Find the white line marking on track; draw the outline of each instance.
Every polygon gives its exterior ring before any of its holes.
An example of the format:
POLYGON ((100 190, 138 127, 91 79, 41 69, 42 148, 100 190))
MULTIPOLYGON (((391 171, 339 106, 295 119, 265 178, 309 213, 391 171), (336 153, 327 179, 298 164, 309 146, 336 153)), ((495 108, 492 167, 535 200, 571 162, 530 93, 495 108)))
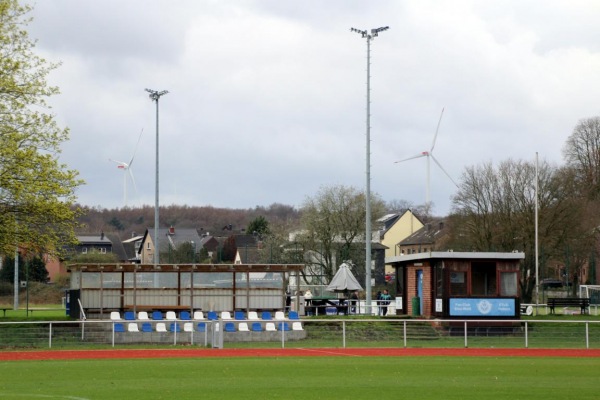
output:
POLYGON ((335 352, 331 351, 319 350, 304 348, 298 348, 299 350, 303 350, 308 352, 312 352, 326 354, 336 355, 354 357, 363 357, 360 355, 347 353, 335 352))
MULTIPOLYGON (((11 396, 16 397, 38 398, 55 399, 79 400, 89 400, 91 399, 81 397, 71 396, 54 395, 34 394, 11 394, 11 396)), ((4 393, 0 393, 0 398, 4 396, 8 394, 4 393)))

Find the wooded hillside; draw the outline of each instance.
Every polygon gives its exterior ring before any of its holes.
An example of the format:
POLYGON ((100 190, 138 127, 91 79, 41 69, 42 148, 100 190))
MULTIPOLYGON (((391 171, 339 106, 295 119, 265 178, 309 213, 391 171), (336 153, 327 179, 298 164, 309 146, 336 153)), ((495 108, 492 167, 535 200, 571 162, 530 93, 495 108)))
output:
MULTIPOLYGON (((269 223, 273 227, 283 226, 294 227, 298 225, 300 214, 294 207, 281 204, 273 204, 267 207, 257 207, 250 209, 236 209, 218 208, 210 206, 199 206, 173 205, 160 207, 160 223, 161 227, 194 228, 201 231, 217 234, 227 229, 239 231, 246 228, 251 221, 262 215, 269 223)), ((79 219, 80 225, 77 231, 81 234, 85 233, 116 232, 123 240, 135 234, 143 234, 147 227, 154 227, 154 206, 145 206, 140 208, 126 208, 108 209, 83 207, 84 213, 79 219)))

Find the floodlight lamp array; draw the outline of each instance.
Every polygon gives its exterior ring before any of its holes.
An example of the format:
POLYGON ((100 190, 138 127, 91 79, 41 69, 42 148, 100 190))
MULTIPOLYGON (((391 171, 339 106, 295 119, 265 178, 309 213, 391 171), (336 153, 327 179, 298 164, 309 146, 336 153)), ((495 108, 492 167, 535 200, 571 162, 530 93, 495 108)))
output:
POLYGON ((389 26, 384 26, 386 27, 374 28, 376 29, 371 29, 371 33, 373 37, 377 37, 379 32, 382 32, 389 29, 389 26))
POLYGON ((368 38, 366 39, 370 40, 373 38, 378 36, 378 33, 389 29, 389 26, 384 26, 386 27, 382 27, 371 29, 371 34, 369 34, 367 30, 361 30, 354 28, 350 28, 350 31, 358 33, 364 38, 368 38))
POLYGON ((365 30, 361 30, 354 28, 350 28, 350 31, 353 32, 359 33, 364 38, 368 36, 368 32, 365 30))
POLYGON ((146 91, 151 94, 149 94, 150 99, 154 101, 158 101, 160 97, 164 95, 169 93, 167 90, 159 91, 146 88, 145 91, 146 91))

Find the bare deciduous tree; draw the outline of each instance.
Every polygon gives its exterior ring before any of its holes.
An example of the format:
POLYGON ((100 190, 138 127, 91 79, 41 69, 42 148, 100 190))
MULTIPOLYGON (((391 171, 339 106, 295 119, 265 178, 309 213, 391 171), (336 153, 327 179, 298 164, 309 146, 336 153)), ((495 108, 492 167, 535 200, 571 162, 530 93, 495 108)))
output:
MULTIPOLYGON (((354 188, 340 185, 329 187, 324 187, 313 197, 307 198, 302 207, 302 225, 304 229, 303 233, 297 236, 296 243, 300 244, 303 250, 312 255, 307 261, 307 265, 314 275, 324 276, 326 280, 330 280, 335 272, 335 266, 345 260, 351 259, 356 267, 360 271, 364 270, 365 228, 366 210, 365 193, 354 188)), ((385 203, 375 194, 371 194, 371 211, 372 221, 375 221, 385 213, 385 203)))
POLYGON ((567 140, 563 149, 563 154, 568 167, 573 168, 576 172, 576 178, 580 184, 579 187, 583 192, 588 191, 592 198, 597 198, 600 193, 600 117, 593 117, 580 120, 567 140))
MULTIPOLYGON (((476 251, 508 251, 517 250, 524 251, 526 257, 524 261, 520 281, 522 298, 526 300, 530 300, 535 283, 535 166, 532 162, 508 160, 503 162, 496 168, 490 163, 467 168, 463 176, 459 191, 453 200, 453 215, 451 219, 452 233, 450 244, 455 250, 476 251)), ((570 248, 572 257, 577 253, 580 266, 592 247, 596 232, 590 226, 582 223, 582 211, 586 208, 580 198, 571 196, 572 182, 568 175, 568 170, 561 170, 542 161, 538 169, 539 182, 538 193, 540 265, 544 265, 550 260, 563 258, 565 249, 570 248)))

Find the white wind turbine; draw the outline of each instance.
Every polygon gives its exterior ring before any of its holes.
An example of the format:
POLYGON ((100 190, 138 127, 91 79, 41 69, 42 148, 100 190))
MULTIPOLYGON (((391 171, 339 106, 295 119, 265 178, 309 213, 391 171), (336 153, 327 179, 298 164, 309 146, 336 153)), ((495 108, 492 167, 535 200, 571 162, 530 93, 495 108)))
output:
POLYGON ((431 201, 430 196, 430 159, 432 159, 438 166, 454 184, 458 187, 457 183, 453 179, 433 155, 433 152, 444 111, 444 108, 443 108, 439 119, 433 140, 432 145, 429 151, 424 151, 414 156, 401 160, 394 162, 399 163, 414 159, 423 157, 427 157, 427 165, 426 188, 426 205, 429 206, 431 201))
POLYGON ((132 166, 143 131, 142 129, 139 136, 135 149, 130 161, 127 163, 122 161, 118 161, 113 159, 109 159, 109 160, 118 164, 117 168, 123 170, 124 174, 124 183, 123 181, 124 189, 124 205, 127 206, 127 175, 129 175, 133 184, 134 190, 137 192, 135 181, 132 171, 131 166, 132 166))

